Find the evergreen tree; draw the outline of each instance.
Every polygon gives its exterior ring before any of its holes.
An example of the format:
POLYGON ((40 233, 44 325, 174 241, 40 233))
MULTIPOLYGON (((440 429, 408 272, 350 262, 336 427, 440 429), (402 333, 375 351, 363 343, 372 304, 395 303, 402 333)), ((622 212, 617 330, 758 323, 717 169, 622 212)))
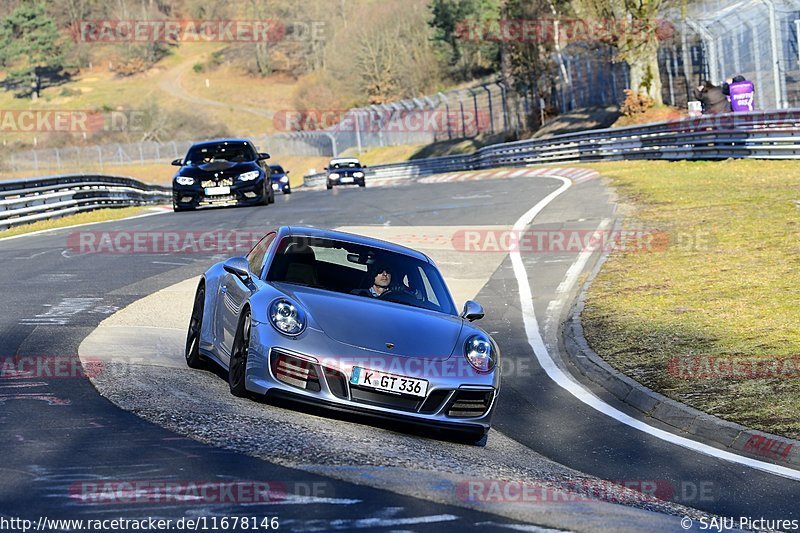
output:
POLYGON ((26 93, 28 86, 35 97, 39 96, 42 75, 46 72, 60 71, 63 67, 64 60, 60 34, 55 22, 46 12, 43 4, 36 2, 23 2, 10 14, 0 20, 0 65, 8 68, 6 81, 13 85, 21 85, 26 93))

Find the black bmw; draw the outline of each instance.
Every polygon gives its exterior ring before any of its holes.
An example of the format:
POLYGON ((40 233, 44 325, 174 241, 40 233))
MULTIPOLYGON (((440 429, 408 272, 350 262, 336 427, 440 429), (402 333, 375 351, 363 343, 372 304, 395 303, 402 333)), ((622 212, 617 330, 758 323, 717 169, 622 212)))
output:
POLYGON ((205 206, 248 205, 265 205, 274 202, 274 192, 271 185, 269 168, 264 161, 270 157, 267 153, 258 153, 251 141, 244 139, 223 139, 197 143, 191 146, 183 160, 177 159, 171 164, 181 167, 173 179, 173 207, 175 211, 189 210, 205 206))

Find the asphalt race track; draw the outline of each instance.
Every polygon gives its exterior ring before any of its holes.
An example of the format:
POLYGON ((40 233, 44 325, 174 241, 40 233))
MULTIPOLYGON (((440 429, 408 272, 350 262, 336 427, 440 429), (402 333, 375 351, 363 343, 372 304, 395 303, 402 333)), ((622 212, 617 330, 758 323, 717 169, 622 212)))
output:
MULTIPOLYGON (((240 516, 279 517, 281 529, 308 531, 343 529, 446 530, 506 527, 537 532, 538 527, 587 531, 681 530, 680 517, 711 515, 791 520, 800 518, 800 482, 677 446, 623 424, 587 406, 551 380, 538 363, 525 330, 517 280, 510 255, 474 252, 440 266, 457 294, 475 292, 487 315, 479 324, 498 340, 505 362, 502 387, 492 429, 485 444, 477 446, 430 437, 412 429, 308 410, 232 398, 223 377, 212 372, 144 365, 115 383, 96 376, 99 392, 86 377, 4 377, 0 382, 0 442, 7 458, 0 467, 0 517, 72 518, 240 516), (670 489, 659 493, 667 500, 601 505, 515 502, 474 504, 454 494, 452 488, 470 479, 545 481, 582 480, 592 477, 637 486, 646 482, 670 489), (81 499, 80 488, 102 482, 123 483, 145 480, 211 482, 256 480, 287 489, 285 495, 266 502, 127 501, 123 498, 100 502, 81 499), (486 262, 485 274, 472 273, 469 266, 486 262), (461 272, 472 281, 451 280, 461 272)), ((82 253, 74 247, 76 231, 164 232, 265 229, 294 223, 332 229, 372 227, 389 235, 401 227, 405 236, 429 234, 437 226, 447 236, 461 228, 482 226, 511 228, 532 207, 552 195, 533 220, 533 228, 590 230, 615 223, 615 206, 599 179, 576 180, 557 196, 562 180, 541 176, 436 183, 411 180, 379 187, 300 191, 264 207, 161 214, 0 240, 0 282, 5 291, 0 304, 1 358, 76 358, 80 344, 107 318, 141 300, 197 276, 223 256, 212 253, 82 253)), ((596 255, 575 267, 576 251, 519 254, 533 292, 533 306, 543 340, 551 354, 560 353, 559 326, 576 295, 578 281, 596 265, 596 255)), ((605 402, 635 418, 643 418, 598 387, 584 385, 605 402)))

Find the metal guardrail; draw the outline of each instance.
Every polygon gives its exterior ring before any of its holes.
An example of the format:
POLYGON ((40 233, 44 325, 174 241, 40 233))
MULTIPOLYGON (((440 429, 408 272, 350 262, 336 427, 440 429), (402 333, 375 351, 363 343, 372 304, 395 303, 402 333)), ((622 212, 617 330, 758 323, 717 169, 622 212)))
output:
POLYGON ((146 184, 132 178, 94 174, 77 174, 42 177, 0 182, 0 231, 15 226, 101 208, 134 206, 162 203, 171 201, 171 188, 146 184))
MULTIPOLYGON (((446 172, 551 163, 612 161, 636 159, 665 160, 716 160, 733 158, 786 159, 800 159, 800 109, 764 112, 733 113, 626 127, 604 129, 560 135, 545 139, 532 139, 486 146, 471 154, 420 159, 369 167, 368 178, 391 178, 423 176, 446 172)), ((325 173, 305 176, 305 185, 316 185, 324 181, 325 173)))

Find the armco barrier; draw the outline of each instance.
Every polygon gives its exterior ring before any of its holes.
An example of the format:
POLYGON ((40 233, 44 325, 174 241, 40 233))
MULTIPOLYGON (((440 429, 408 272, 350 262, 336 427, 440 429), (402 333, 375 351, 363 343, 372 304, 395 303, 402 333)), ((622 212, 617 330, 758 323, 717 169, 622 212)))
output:
POLYGON ((121 207, 163 203, 171 200, 171 188, 146 184, 132 178, 92 174, 79 174, 42 177, 0 182, 0 230, 45 219, 57 218, 75 213, 109 207, 121 207))
MULTIPOLYGON (((367 178, 415 177, 445 172, 547 163, 589 162, 640 159, 663 160, 715 160, 733 158, 800 159, 800 109, 776 111, 726 114, 626 127, 604 129, 556 136, 545 139, 533 139, 486 146, 471 154, 421 159, 369 167, 367 178)), ((324 173, 305 176, 305 183, 309 185, 319 184, 326 178, 324 173)))

